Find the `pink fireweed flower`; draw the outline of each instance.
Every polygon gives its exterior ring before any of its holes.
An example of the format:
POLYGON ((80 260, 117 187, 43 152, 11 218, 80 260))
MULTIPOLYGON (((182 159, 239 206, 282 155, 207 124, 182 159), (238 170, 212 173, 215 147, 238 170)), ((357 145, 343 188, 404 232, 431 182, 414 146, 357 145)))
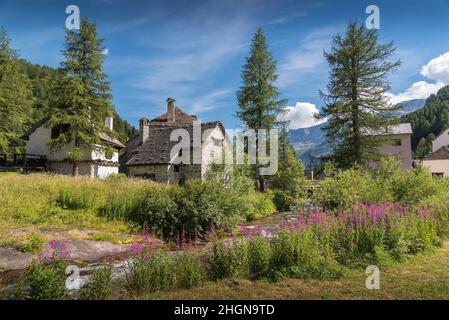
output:
POLYGON ((135 242, 131 244, 131 252, 137 255, 141 255, 143 251, 144 247, 143 245, 135 242))

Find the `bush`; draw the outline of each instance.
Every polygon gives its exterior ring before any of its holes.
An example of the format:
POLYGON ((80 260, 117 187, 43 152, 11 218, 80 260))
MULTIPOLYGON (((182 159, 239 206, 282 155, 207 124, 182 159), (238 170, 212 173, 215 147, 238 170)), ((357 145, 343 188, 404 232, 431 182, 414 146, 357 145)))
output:
POLYGON ((308 230, 298 233, 299 232, 282 231, 278 238, 274 238, 271 243, 272 249, 272 254, 269 263, 269 271, 268 275, 270 279, 275 281, 282 278, 287 277, 315 278, 322 279, 339 277, 342 273, 341 269, 334 260, 332 250, 324 243, 317 241, 312 230, 308 230))
POLYGON ((201 263, 198 255, 192 252, 185 252, 177 256, 175 262, 175 268, 173 272, 176 274, 176 288, 183 289, 190 289, 199 285, 204 281, 205 277, 205 271, 201 263))
POLYGON ((247 211, 246 219, 249 221, 267 216, 275 212, 276 212, 276 207, 273 202, 273 197, 271 193, 255 193, 249 200, 251 205, 251 209, 247 211))
POLYGON ((260 237, 255 237, 249 241, 248 246, 248 270, 250 275, 257 278, 265 275, 268 269, 271 253, 270 242, 260 237))
POLYGON ((264 214, 273 209, 268 200, 262 203, 256 202, 259 206, 255 210, 251 201, 255 191, 248 191, 242 181, 235 181, 229 186, 213 179, 204 182, 198 181, 190 181, 185 187, 156 185, 143 188, 131 194, 111 195, 109 200, 100 210, 100 214, 111 219, 122 219, 142 225, 146 223, 161 236, 174 238, 183 232, 190 234, 204 234, 209 231, 211 225, 219 225, 223 222, 228 225, 234 225, 246 218, 246 214, 251 211, 264 214), (241 193, 242 189, 247 193, 241 193))
POLYGON ((231 278, 246 275, 247 273, 247 248, 244 241, 229 243, 215 241, 213 245, 211 253, 207 256, 207 270, 210 280, 217 280, 227 278, 231 278))
POLYGON ((174 272, 175 266, 173 257, 160 251, 159 253, 153 253, 137 257, 131 264, 128 271, 126 279, 126 286, 128 290, 134 293, 150 293, 158 291, 166 291, 174 288, 176 283, 176 276, 174 272))
POLYGON ((107 266, 95 270, 92 275, 89 283, 81 289, 80 294, 80 299, 85 300, 105 300, 111 297, 112 293, 112 283, 111 285, 112 277, 112 271, 111 267, 107 266))
POLYGON ((49 261, 33 261, 24 274, 19 278, 17 296, 22 299, 33 300, 61 300, 66 298, 66 276, 65 271, 67 266, 66 262, 60 259, 52 259, 49 261))

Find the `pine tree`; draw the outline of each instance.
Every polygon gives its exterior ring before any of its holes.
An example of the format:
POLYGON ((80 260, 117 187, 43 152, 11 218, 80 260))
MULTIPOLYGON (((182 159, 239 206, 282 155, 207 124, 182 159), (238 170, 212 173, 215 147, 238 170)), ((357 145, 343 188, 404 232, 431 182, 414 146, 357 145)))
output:
POLYGON ((64 75, 59 81, 56 87, 55 98, 52 114, 49 124, 53 127, 61 128, 60 135, 52 139, 49 143, 52 151, 57 151, 67 144, 74 145, 66 155, 67 159, 73 163, 73 175, 77 176, 79 172, 79 162, 83 155, 100 145, 99 133, 106 131, 104 124, 104 118, 112 113, 110 84, 107 80, 107 76, 103 71, 104 53, 103 40, 98 37, 95 24, 91 24, 85 17, 78 31, 67 30, 65 41, 65 48, 63 52, 65 59, 61 64, 61 69, 64 75))
POLYGON ((23 148, 24 142, 22 137, 29 121, 28 117, 33 101, 31 82, 26 76, 19 72, 18 61, 18 52, 10 47, 10 40, 5 29, 1 26, 0 31, 0 153, 10 154, 18 151, 23 148))
MULTIPOLYGON (((259 129, 271 129, 279 125, 278 116, 282 113, 287 102, 286 100, 278 100, 279 94, 277 89, 274 85, 278 77, 276 70, 276 61, 274 60, 266 42, 266 38, 261 28, 258 28, 252 41, 250 52, 242 71, 242 81, 243 85, 237 93, 237 99, 241 110, 236 114, 246 125, 249 129, 253 129, 257 133, 259 129)), ((265 187, 263 175, 258 174, 260 190, 264 191, 265 187)), ((259 169, 259 163, 257 159, 256 169, 259 169)))
POLYGON ((385 133, 394 118, 393 112, 399 108, 392 106, 385 95, 391 88, 386 78, 394 70, 400 66, 400 61, 391 62, 388 60, 395 50, 393 43, 383 44, 378 44, 377 30, 368 30, 363 27, 351 22, 344 37, 338 35, 334 37, 331 52, 324 52, 330 67, 330 81, 327 87, 327 93, 320 92, 326 103, 320 117, 329 119, 324 128, 326 135, 332 147, 334 160, 342 167, 348 167, 355 163, 364 164, 368 161, 376 161, 379 157, 378 147, 386 138, 378 133, 385 133))

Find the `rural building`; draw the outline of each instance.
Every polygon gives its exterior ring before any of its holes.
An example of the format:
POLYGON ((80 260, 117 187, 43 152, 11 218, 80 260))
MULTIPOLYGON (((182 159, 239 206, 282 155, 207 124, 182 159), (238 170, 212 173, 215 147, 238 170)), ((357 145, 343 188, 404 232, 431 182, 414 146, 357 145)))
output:
POLYGON ((443 177, 449 177, 449 129, 445 129, 432 143, 432 150, 434 151, 423 159, 422 164, 424 167, 428 168, 433 175, 443 177))
POLYGON ((182 184, 191 179, 203 179, 214 160, 222 157, 225 146, 225 131, 223 125, 218 121, 199 124, 196 116, 189 115, 175 105, 175 99, 167 98, 167 112, 152 120, 144 118, 140 120, 140 128, 139 133, 130 139, 126 144, 126 152, 120 159, 123 169, 129 176, 142 178, 169 184, 182 184), (178 154, 171 154, 173 149, 181 140, 171 141, 172 132, 178 129, 184 129, 189 136, 188 147, 180 150, 178 154), (193 144, 195 125, 200 129, 201 135, 200 142, 193 144), (190 161, 179 163, 179 158, 183 157, 183 151, 190 155, 190 161), (193 154, 197 154, 197 161, 193 162, 193 154))
MULTIPOLYGON (((66 153, 73 148, 73 143, 63 146, 59 151, 52 153, 48 144, 49 139, 55 138, 69 128, 68 124, 51 128, 47 128, 45 124, 48 119, 43 119, 32 128, 25 137, 27 141, 26 149, 26 153, 46 157, 47 161, 47 169, 53 172, 66 175, 72 175, 72 164, 66 158, 66 153)), ((101 145, 97 146, 91 150, 84 150, 83 157, 79 164, 79 175, 101 178, 105 178, 112 174, 117 174, 119 171, 119 150, 126 147, 117 139, 111 137, 105 133, 101 133, 100 138, 104 144, 111 148, 106 148, 101 145)), ((113 118, 108 116, 105 120, 105 124, 108 129, 113 130, 113 118)))
MULTIPOLYGON (((390 126, 383 132, 374 134, 377 136, 384 136, 386 141, 383 145, 380 146, 380 154, 384 156, 393 156, 397 158, 400 162, 402 170, 406 170, 412 168, 412 152, 411 143, 412 129, 410 123, 404 123, 398 125, 390 126)), ((381 163, 373 162, 368 165, 373 168, 379 167, 381 163)))

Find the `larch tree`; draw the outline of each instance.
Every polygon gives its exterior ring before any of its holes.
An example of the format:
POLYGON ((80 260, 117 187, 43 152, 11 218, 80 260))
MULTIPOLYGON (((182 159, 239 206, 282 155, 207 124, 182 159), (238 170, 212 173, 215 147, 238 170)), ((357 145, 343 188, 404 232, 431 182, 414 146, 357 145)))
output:
POLYGON ((370 161, 376 161, 380 157, 378 147, 388 137, 387 130, 393 122, 394 112, 398 110, 398 106, 392 106, 387 95, 390 88, 387 78, 390 73, 400 66, 400 61, 389 61, 395 50, 393 43, 379 44, 376 30, 369 30, 350 21, 345 36, 334 36, 331 51, 324 53, 330 68, 329 76, 330 80, 327 86, 327 93, 320 92, 326 103, 319 117, 329 119, 324 129, 333 151, 333 158, 340 167, 349 167, 356 163, 363 165, 370 161))
POLYGON ((2 26, 0 29, 0 153, 10 154, 23 149, 24 142, 22 138, 30 119, 29 116, 33 103, 32 85, 28 77, 19 71, 18 62, 19 55, 17 51, 11 48, 10 41, 6 30, 2 26))
POLYGON ((104 124, 105 117, 112 114, 113 110, 111 103, 111 90, 107 75, 103 71, 103 65, 105 58, 103 40, 99 38, 95 24, 89 22, 87 18, 83 18, 79 30, 66 30, 65 47, 63 51, 64 60, 61 64, 61 70, 64 76, 59 81, 56 87, 52 113, 48 124, 54 128, 59 128, 59 133, 48 142, 53 152, 60 150, 65 145, 72 146, 65 156, 73 164, 72 171, 74 176, 79 175, 79 163, 85 153, 97 148, 102 145, 98 134, 107 131, 104 124))
MULTIPOLYGON (((264 129, 269 130, 281 124, 278 119, 284 110, 287 100, 279 99, 279 93, 274 84, 278 78, 276 71, 276 62, 269 50, 263 30, 259 28, 254 35, 249 55, 246 59, 246 63, 243 67, 242 74, 242 85, 237 94, 238 102, 240 109, 236 114, 248 128, 254 130, 257 134, 259 129, 264 129)), ((264 192, 265 186, 265 182, 264 178, 260 173, 259 157, 257 157, 256 174, 258 177, 260 190, 264 192)), ((256 151, 258 154, 258 138, 256 138, 257 142, 256 151)))

